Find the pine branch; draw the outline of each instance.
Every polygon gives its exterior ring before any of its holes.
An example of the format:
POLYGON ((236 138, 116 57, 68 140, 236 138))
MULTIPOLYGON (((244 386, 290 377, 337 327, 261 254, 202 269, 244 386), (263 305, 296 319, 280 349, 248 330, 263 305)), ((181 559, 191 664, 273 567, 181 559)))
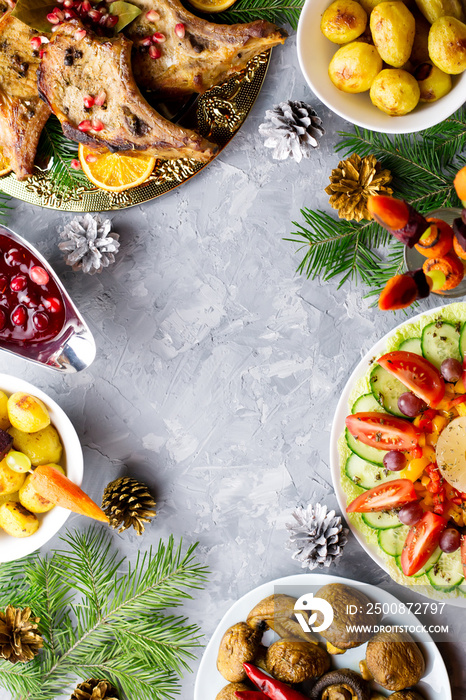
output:
POLYGON ((37 162, 43 162, 50 176, 53 180, 55 190, 65 193, 73 191, 79 186, 89 186, 89 181, 81 170, 74 170, 71 166, 71 161, 78 158, 78 144, 69 140, 64 135, 59 121, 53 114, 47 122, 41 134, 37 152, 37 162))
POLYGON ((280 24, 288 23, 296 31, 300 14, 305 0, 238 0, 230 9, 224 12, 209 16, 211 21, 228 23, 249 22, 257 19, 261 19, 280 24))
POLYGON ((27 591, 30 605, 41 618, 39 629, 44 638, 44 649, 28 664, 12 666, 6 662, 0 662, 0 684, 7 688, 19 700, 53 700, 71 688, 76 677, 86 678, 92 676, 106 678, 119 687, 122 700, 170 700, 179 689, 179 677, 188 667, 200 642, 200 630, 181 616, 166 613, 167 609, 180 606, 191 597, 191 591, 201 589, 205 582, 207 570, 194 559, 195 545, 185 551, 170 538, 166 544, 161 541, 156 549, 137 556, 135 563, 124 571, 124 562, 114 552, 108 535, 103 529, 93 528, 83 533, 68 533, 61 539, 67 547, 46 560, 35 554, 26 564, 18 562, 0 570, 0 593, 8 575, 13 577, 21 596, 27 591))
MULTIPOLYGON (((354 152, 363 157, 374 154, 393 175, 392 185, 395 196, 405 199, 423 214, 444 207, 461 206, 452 183, 458 169, 466 163, 465 155, 459 151, 466 149, 466 110, 464 108, 443 123, 421 133, 390 136, 354 127, 354 132, 339 132, 343 139, 336 145, 336 150, 344 159, 354 152)), ((304 219, 302 223, 292 222, 297 228, 287 240, 300 244, 298 252, 306 251, 297 271, 309 278, 322 277, 325 281, 340 276, 339 287, 348 280, 361 281, 370 288, 368 296, 379 293, 389 279, 403 269, 403 246, 372 221, 353 222, 337 219, 325 212, 302 209, 301 213, 304 219), (383 245, 386 249, 384 256, 380 250, 383 245)))

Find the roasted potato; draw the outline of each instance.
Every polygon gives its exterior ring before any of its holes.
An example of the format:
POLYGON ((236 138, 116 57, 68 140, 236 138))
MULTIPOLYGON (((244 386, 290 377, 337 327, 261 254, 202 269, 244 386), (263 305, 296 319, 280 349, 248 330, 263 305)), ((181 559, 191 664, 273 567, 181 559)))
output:
POLYGON ((0 505, 0 527, 4 529, 8 534, 14 537, 21 538, 28 537, 34 534, 37 530, 39 526, 39 522, 36 516, 25 508, 22 504, 14 501, 10 501, 0 505))
POLYGON ((372 83, 377 74, 382 70, 382 61, 375 47, 366 43, 356 41, 342 47, 336 52, 331 61, 329 67, 329 76, 334 85, 341 91, 349 93, 359 93, 369 90, 372 83))
POLYGON ((59 462, 62 454, 62 445, 57 431, 53 426, 49 425, 47 427, 39 431, 32 433, 26 433, 12 427, 8 431, 13 438, 14 447, 28 456, 33 466, 36 466, 50 463, 54 464, 59 462))
POLYGON ((414 76, 418 82, 420 89, 420 102, 433 102, 439 99, 445 95, 451 90, 452 84, 451 77, 432 64, 427 62, 419 65, 414 72, 414 76))
POLYGON ((461 74, 466 68, 466 24, 453 17, 444 16, 435 21, 429 32, 428 45, 430 58, 435 65, 446 74, 461 74))
POLYGON ((29 433, 34 433, 45 428, 50 424, 50 418, 49 413, 44 403, 39 399, 29 394, 22 392, 16 392, 9 397, 7 406, 9 419, 12 426, 17 429, 29 433))
POLYGON ((0 391, 0 429, 7 430, 10 426, 10 421, 8 413, 8 396, 2 391, 0 391))
POLYGON ((12 494, 18 491, 25 481, 25 474, 16 472, 10 469, 7 465, 4 458, 0 463, 0 495, 3 496, 12 494))
MULTIPOLYGON (((50 501, 39 494, 38 494, 31 483, 31 475, 27 475, 25 480, 19 491, 19 501, 25 508, 33 513, 42 513, 50 511, 54 506, 55 504, 50 501)), ((60 466, 56 464, 52 464, 53 467, 64 474, 64 469, 60 466)))
POLYGON ((368 16, 369 15, 370 15, 375 6, 386 0, 361 0, 360 4, 366 12, 368 16))
POLYGON ((354 0, 335 0, 326 10, 323 14, 321 22, 321 31, 332 42, 338 44, 344 44, 353 41, 365 31, 367 23, 367 13, 359 3, 354 0))
POLYGON ((370 27, 375 47, 383 61, 396 68, 401 68, 409 60, 414 40, 415 30, 415 18, 403 2, 396 0, 392 2, 382 2, 375 7, 370 16, 370 27))
POLYGON ((385 69, 379 73, 373 82, 370 89, 370 97, 373 104, 388 115, 393 116, 402 116, 412 111, 418 103, 420 98, 420 89, 418 83, 414 77, 406 71, 399 69, 385 69))
POLYGON ((464 19, 464 13, 460 0, 416 0, 416 3, 419 9, 428 21, 432 24, 441 17, 446 16, 451 16, 463 21, 464 19))

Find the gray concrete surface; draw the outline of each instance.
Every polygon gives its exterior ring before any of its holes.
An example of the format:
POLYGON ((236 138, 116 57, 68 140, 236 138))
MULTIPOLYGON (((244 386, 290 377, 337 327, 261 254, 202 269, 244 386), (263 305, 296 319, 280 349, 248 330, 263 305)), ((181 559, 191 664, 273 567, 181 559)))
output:
MULTIPOLYGON (((329 471, 329 436, 335 406, 352 368, 377 339, 404 318, 370 309, 362 287, 305 280, 294 273, 299 260, 294 245, 281 239, 289 233, 301 207, 325 207, 328 197, 322 192, 338 159, 334 152, 339 129, 351 128, 318 102, 304 82, 298 67, 294 36, 276 52, 264 87, 243 129, 212 165, 186 185, 149 204, 110 215, 121 238, 121 251, 115 265, 98 276, 86 277, 67 268, 57 247, 57 229, 70 215, 41 210, 15 200, 8 224, 32 241, 54 266, 91 327, 98 346, 98 357, 88 372, 66 377, 1 354, 1 370, 22 376, 48 392, 67 411, 82 440, 85 458, 84 488, 98 500, 106 483, 127 470, 150 483, 157 494, 158 518, 140 539, 130 534, 114 535, 121 551, 133 556, 135 547, 143 548, 170 534, 200 543, 199 555, 212 571, 207 588, 185 609, 191 620, 199 624, 207 639, 228 607, 246 591, 271 579, 301 571, 285 546, 287 536, 284 526, 294 506, 317 499, 336 506, 329 471), (313 158, 300 164, 272 161, 257 132, 266 109, 289 98, 306 100, 315 106, 328 131, 313 158)), ((385 587, 404 601, 416 600, 416 595, 391 582, 351 537, 342 559, 330 571, 385 587)), ((466 698, 465 647, 453 641, 440 645, 451 676, 455 700, 466 698)), ((441 620, 464 627, 466 612, 448 607, 441 620)), ((185 677, 181 698, 191 699, 195 677, 185 677)), ((72 515, 70 525, 85 528, 85 519, 72 515)))

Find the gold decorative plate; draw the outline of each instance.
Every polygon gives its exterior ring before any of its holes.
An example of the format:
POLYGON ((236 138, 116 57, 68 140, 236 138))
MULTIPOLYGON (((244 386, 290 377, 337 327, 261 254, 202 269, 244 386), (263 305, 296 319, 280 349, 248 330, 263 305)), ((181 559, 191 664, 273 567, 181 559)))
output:
MULTIPOLYGON (((75 187, 59 192, 55 187, 52 175, 36 166, 34 175, 26 180, 19 183, 14 174, 10 174, 1 179, 0 188, 5 193, 23 201, 43 207, 64 211, 82 212, 119 210, 154 199, 179 186, 199 173, 206 165, 190 159, 171 160, 158 160, 151 176, 146 182, 132 189, 118 193, 108 192, 95 187, 91 183, 83 185, 81 180, 75 187)), ((267 72, 271 54, 270 50, 251 59, 244 70, 235 74, 226 82, 211 89, 195 99, 178 122, 184 126, 197 129, 205 137, 219 145, 219 154, 234 136, 247 117, 260 91, 267 72)))

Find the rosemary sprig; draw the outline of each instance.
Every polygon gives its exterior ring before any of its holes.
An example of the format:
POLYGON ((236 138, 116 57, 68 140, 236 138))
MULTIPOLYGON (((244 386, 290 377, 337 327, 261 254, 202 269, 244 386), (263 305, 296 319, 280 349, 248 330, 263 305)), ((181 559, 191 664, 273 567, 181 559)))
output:
POLYGON ((44 648, 32 662, 13 666, 5 661, 0 661, 0 684, 18 700, 51 700, 72 689, 76 682, 91 677, 108 679, 117 687, 123 700, 159 700, 172 698, 179 691, 179 680, 200 644, 200 631, 183 617, 165 611, 179 606, 204 584, 207 571, 194 558, 195 544, 183 554, 181 544, 176 546, 172 537, 167 543, 160 541, 157 550, 138 555, 134 564, 130 566, 114 552, 110 538, 104 530, 93 528, 83 533, 69 533, 61 539, 67 547, 47 558, 36 555, 22 561, 0 566, 0 608, 10 603, 19 606, 29 605, 41 620, 39 630, 44 638, 44 648))
MULTIPOLYGON (((395 195, 410 202, 423 214, 444 207, 460 206, 453 184, 455 173, 466 161, 464 154, 466 146, 466 109, 462 109, 439 125, 417 134, 391 136, 356 128, 353 133, 341 132, 342 140, 336 145, 336 150, 343 158, 355 152, 363 157, 373 153, 392 173, 395 195)), ((338 276, 340 286, 348 280, 360 281, 369 287, 368 296, 379 293, 389 278, 401 271, 403 267, 403 246, 372 221, 352 222, 335 218, 324 211, 314 211, 306 208, 301 211, 304 222, 293 222, 296 229, 286 240, 301 244, 297 252, 306 251, 296 271, 308 278, 322 277, 325 281, 338 276)))

